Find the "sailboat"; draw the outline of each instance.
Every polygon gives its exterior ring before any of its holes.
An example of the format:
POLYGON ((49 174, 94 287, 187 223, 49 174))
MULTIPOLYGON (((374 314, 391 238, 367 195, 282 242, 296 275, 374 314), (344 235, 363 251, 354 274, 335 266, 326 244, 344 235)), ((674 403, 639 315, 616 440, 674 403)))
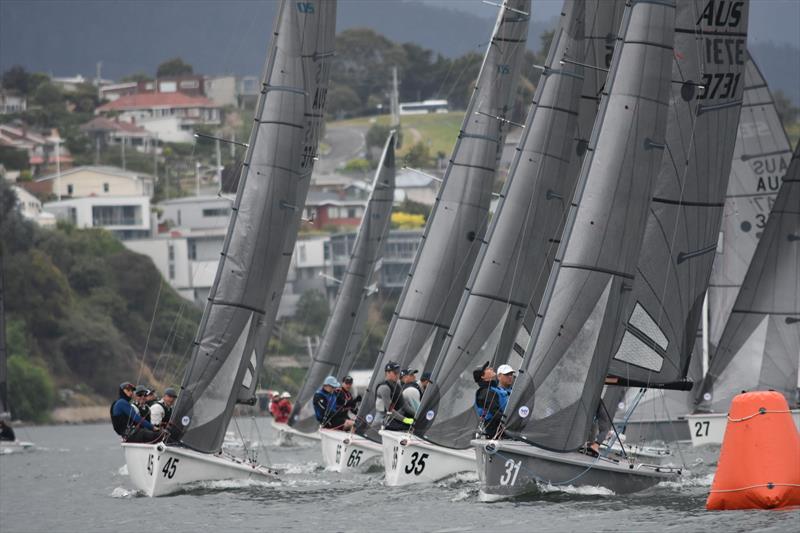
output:
MULTIPOLYGON (((791 157, 791 149, 766 82, 753 58, 749 56, 745 69, 742 103, 718 246, 716 250, 707 296, 706 312, 709 316, 704 323, 705 335, 712 349, 717 346, 762 232, 791 157)), ((629 443, 655 440, 667 442, 705 439, 706 426, 703 420, 687 425, 685 415, 693 411, 701 382, 704 376, 703 345, 703 332, 699 330, 687 377, 696 384, 691 391, 678 391, 649 389, 641 393, 632 389, 624 403, 621 415, 615 423, 623 427, 629 443)), ((729 405, 731 395, 723 402, 729 405)))
POLYGON ((674 3, 657 1, 633 1, 626 6, 603 97, 555 261, 516 382, 505 410, 505 439, 471 441, 476 450, 482 500, 500 499, 538 490, 538 483, 604 486, 618 493, 634 492, 675 476, 672 472, 644 464, 630 465, 601 456, 594 458, 576 451, 586 443, 598 405, 614 345, 614 334, 620 316, 624 314, 642 244, 647 213, 664 152, 676 16, 674 3))
POLYGON ((687 417, 694 445, 721 443, 729 418, 727 413, 732 397, 744 390, 776 390, 784 395, 792 408, 792 415, 796 426, 800 429, 800 145, 795 151, 734 304, 708 372, 698 393, 698 407, 710 412, 698 412, 687 417))
POLYGON ((315 417, 312 401, 315 392, 321 385, 325 377, 330 375, 343 377, 350 372, 359 352, 372 291, 371 286, 380 263, 383 248, 389 233, 395 186, 395 156, 396 134, 393 130, 387 139, 373 180, 372 189, 352 250, 350 260, 344 272, 334 307, 325 327, 320 345, 314 354, 304 381, 297 396, 288 424, 273 423, 273 428, 286 434, 319 440, 319 424, 315 417))
POLYGON ((493 181, 506 134, 512 125, 508 119, 522 66, 528 27, 530 0, 507 0, 501 5, 481 69, 435 203, 429 218, 407 280, 394 313, 358 413, 355 432, 322 431, 323 458, 339 459, 337 467, 326 460, 326 466, 347 469, 359 468, 369 461, 379 461, 383 456, 382 437, 375 416, 375 391, 384 378, 384 366, 391 360, 402 367, 428 371, 444 340, 487 227, 493 181))
POLYGON ((253 462, 235 459, 221 452, 222 444, 237 401, 246 401, 257 386, 257 361, 261 359, 277 307, 274 287, 283 286, 288 268, 287 250, 292 251, 317 151, 326 94, 335 32, 336 1, 313 0, 298 3, 283 1, 279 7, 264 70, 262 87, 238 188, 215 280, 195 339, 191 357, 169 425, 170 440, 153 444, 123 443, 129 475, 136 488, 151 497, 171 493, 197 481, 250 478, 275 479, 275 471, 253 462))
MULTIPOLYGON (((8 385, 6 335, 5 320, 4 261, 2 245, 0 245, 0 421, 6 423, 10 423, 11 415, 9 407, 8 394, 8 385)), ((0 440, 0 454, 8 454, 31 450, 35 447, 32 442, 21 441, 15 438, 14 440, 0 440)))
POLYGON ((597 108, 598 95, 605 80, 608 34, 613 45, 625 2, 578 2, 567 0, 549 51, 518 148, 495 215, 465 290, 452 327, 432 374, 432 383, 425 392, 412 436, 392 440, 391 462, 385 457, 388 485, 402 485, 439 479, 457 472, 475 469, 475 455, 470 443, 478 428, 479 420, 474 408, 475 384, 471 375, 471 369, 489 359, 496 365, 509 363, 516 369, 519 365, 561 234, 597 108))

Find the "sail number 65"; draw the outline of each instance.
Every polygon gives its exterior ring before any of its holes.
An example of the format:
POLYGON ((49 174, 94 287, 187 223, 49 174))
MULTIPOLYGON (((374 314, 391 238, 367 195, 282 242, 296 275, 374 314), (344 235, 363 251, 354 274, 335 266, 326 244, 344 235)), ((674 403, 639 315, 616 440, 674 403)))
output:
POLYGON ((501 477, 499 481, 501 485, 512 486, 515 484, 521 465, 522 461, 515 461, 510 459, 505 462, 505 473, 501 477))

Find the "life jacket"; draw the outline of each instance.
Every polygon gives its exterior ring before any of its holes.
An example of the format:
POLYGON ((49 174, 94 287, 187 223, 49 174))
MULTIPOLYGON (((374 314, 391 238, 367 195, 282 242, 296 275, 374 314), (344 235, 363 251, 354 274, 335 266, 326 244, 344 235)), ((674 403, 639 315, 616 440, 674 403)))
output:
POLYGON ((315 400, 313 403, 317 420, 324 423, 326 420, 336 412, 337 400, 337 395, 335 391, 328 393, 323 390, 325 389, 319 388, 315 394, 315 400), (316 400, 319 396, 325 399, 325 408, 323 410, 316 400))
POLYGON ((408 383, 403 385, 403 391, 407 388, 412 387, 418 390, 421 398, 423 391, 418 382, 414 381, 415 382, 408 383))
POLYGON ((121 390, 120 395, 118 399, 113 402, 110 407, 110 416, 113 428, 116 433, 121 436, 124 436, 128 427, 130 416, 127 414, 113 415, 114 405, 121 400, 129 403, 129 400, 121 390))
POLYGON ((171 417, 172 412, 172 408, 166 405, 163 401, 163 398, 154 402, 162 406, 164 410, 164 414, 160 426, 164 428, 169 421, 171 417))
MULTIPOLYGON (((489 391, 494 393, 499 405, 498 412, 502 414, 506 407, 511 393, 511 389, 505 389, 496 384, 496 382, 493 382, 487 387, 489 391)), ((474 407, 479 418, 486 422, 490 422, 495 414, 488 409, 490 402, 479 402, 478 396, 480 392, 484 387, 481 387, 476 393, 476 398, 474 407)))
POLYGON ((381 385, 381 386, 385 385, 389 387, 391 402, 389 406, 386 406, 386 411, 387 413, 393 410, 400 411, 404 408, 404 400, 402 394, 403 388, 396 382, 385 380, 381 385))

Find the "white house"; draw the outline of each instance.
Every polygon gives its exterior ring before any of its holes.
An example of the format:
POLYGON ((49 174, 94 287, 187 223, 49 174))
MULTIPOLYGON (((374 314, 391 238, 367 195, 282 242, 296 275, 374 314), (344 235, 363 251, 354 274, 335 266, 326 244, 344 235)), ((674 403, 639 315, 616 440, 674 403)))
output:
POLYGON ((162 201, 158 205, 162 212, 160 221, 165 222, 174 227, 193 231, 207 229, 223 228, 227 227, 231 211, 232 201, 226 198, 214 195, 204 195, 178 198, 162 201))
POLYGON ((42 226, 54 226, 56 222, 55 216, 44 211, 40 200, 24 189, 20 187, 12 185, 11 188, 17 198, 17 202, 16 207, 24 217, 42 226))
POLYGON ((65 220, 80 228, 104 228, 112 232, 121 240, 146 237, 150 235, 152 228, 150 202, 149 196, 88 196, 45 203, 42 208, 61 220, 65 220))
POLYGON ((407 200, 431 206, 434 204, 439 186, 439 182, 430 176, 409 170, 398 170, 396 178, 395 193, 395 202, 402 202, 407 200))
POLYGON ((7 114, 23 112, 27 109, 27 100, 25 96, 12 93, 4 89, 0 88, 0 114, 7 114))
POLYGON ((124 240, 123 244, 130 250, 150 257, 154 264, 169 283, 182 297, 192 301, 196 301, 192 265, 188 258, 187 250, 188 246, 187 239, 183 237, 174 237, 170 235, 160 235, 154 238, 124 240))
POLYGON ((152 176, 109 166, 81 166, 62 171, 60 175, 52 174, 44 176, 36 180, 39 183, 50 182, 54 194, 73 198, 93 196, 143 196, 148 198, 153 195, 154 181, 152 176))

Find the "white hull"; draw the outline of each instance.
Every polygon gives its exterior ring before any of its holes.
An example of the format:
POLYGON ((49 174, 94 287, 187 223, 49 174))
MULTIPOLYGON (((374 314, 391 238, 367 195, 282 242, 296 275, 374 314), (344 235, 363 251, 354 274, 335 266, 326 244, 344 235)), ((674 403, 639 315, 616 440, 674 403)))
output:
POLYGON ((388 486, 403 486, 440 480, 460 472, 475 471, 476 467, 475 451, 471 448, 465 450, 445 448, 420 439, 406 432, 381 430, 380 434, 383 439, 383 458, 386 474, 384 483, 388 486))
POLYGON ((275 432, 277 445, 282 446, 291 445, 296 437, 307 441, 320 441, 321 438, 318 430, 312 433, 304 433, 297 430, 285 423, 281 423, 277 422, 273 419, 271 419, 270 425, 275 432))
POLYGON ((206 481, 251 479, 259 479, 265 481, 277 481, 276 472, 256 464, 243 462, 227 456, 206 454, 175 446, 167 446, 163 443, 153 444, 145 444, 123 443, 129 476, 134 486, 148 496, 161 496, 181 490, 190 484, 206 481))
POLYGON ((382 457, 382 444, 374 442, 359 435, 345 431, 326 429, 320 429, 321 443, 323 459, 326 469, 336 472, 350 472, 362 470, 370 465, 379 463, 382 457))
MULTIPOLYGON (((723 440, 728 421, 727 414, 721 413, 708 413, 704 414, 693 414, 685 416, 688 426, 693 446, 700 446, 710 444, 721 445, 723 440)), ((800 410, 791 410, 793 420, 796 428, 800 428, 800 410)))
POLYGON ((34 443, 30 442, 22 441, 16 441, 0 441, 0 455, 10 454, 31 451, 33 451, 34 447, 34 443))

